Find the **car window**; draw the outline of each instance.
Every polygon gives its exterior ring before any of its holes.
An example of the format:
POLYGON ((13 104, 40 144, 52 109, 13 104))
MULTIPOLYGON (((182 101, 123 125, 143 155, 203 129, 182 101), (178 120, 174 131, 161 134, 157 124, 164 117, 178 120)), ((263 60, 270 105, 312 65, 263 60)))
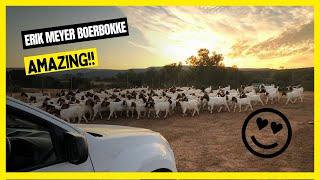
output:
POLYGON ((26 171, 39 168, 53 163, 58 160, 52 141, 51 137, 50 130, 43 122, 39 121, 39 118, 26 113, 9 108, 7 111, 6 126, 6 130, 7 142, 10 146, 10 150, 9 157, 7 157, 7 171, 26 171))

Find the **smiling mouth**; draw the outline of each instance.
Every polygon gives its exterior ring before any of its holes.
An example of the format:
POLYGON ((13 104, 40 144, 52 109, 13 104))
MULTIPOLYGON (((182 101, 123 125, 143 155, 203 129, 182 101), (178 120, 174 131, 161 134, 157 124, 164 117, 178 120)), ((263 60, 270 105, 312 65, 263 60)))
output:
POLYGON ((258 142, 254 136, 251 136, 251 138, 254 144, 259 147, 265 149, 271 149, 276 147, 277 145, 278 147, 278 143, 274 143, 269 145, 260 144, 262 143, 258 142))

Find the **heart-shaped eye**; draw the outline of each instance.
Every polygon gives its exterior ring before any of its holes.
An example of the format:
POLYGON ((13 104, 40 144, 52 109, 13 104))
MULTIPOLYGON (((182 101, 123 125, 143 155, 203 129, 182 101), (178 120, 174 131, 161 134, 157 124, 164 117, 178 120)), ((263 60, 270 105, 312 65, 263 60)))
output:
POLYGON ((263 119, 259 117, 258 117, 256 121, 257 125, 259 129, 260 130, 267 126, 268 124, 268 120, 267 119, 263 119))
POLYGON ((276 122, 272 122, 271 125, 272 130, 274 134, 278 133, 283 127, 281 123, 277 124, 276 122))

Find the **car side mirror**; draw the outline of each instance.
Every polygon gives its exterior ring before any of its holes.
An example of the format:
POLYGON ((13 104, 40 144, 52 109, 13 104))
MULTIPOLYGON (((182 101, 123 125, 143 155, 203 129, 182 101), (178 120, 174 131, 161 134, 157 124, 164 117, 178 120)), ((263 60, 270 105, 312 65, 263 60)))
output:
POLYGON ((72 164, 80 164, 86 161, 88 157, 88 145, 86 140, 85 137, 79 134, 68 132, 67 131, 64 135, 64 140, 65 156, 66 160, 72 164))

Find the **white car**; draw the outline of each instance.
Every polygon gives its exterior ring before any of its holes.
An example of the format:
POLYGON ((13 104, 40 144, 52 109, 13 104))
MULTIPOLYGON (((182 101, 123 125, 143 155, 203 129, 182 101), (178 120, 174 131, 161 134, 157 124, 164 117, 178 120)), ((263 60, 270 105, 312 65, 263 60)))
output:
POLYGON ((114 171, 172 172, 177 171, 173 152, 169 144, 163 136, 156 132, 146 129, 121 126, 111 125, 92 125, 88 124, 78 125, 70 124, 48 113, 12 98, 7 97, 6 104, 6 129, 7 171, 106 171, 114 171))

